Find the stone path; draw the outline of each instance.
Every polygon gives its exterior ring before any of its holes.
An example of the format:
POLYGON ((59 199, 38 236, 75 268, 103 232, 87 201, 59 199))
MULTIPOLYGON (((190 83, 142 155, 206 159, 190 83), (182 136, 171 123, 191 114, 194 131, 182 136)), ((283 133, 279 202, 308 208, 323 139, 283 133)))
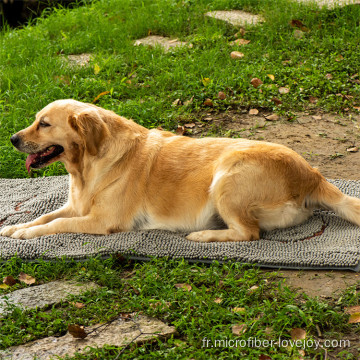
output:
POLYGON ((168 337, 176 332, 175 328, 167 325, 159 320, 140 315, 137 318, 134 314, 131 319, 123 319, 120 317, 106 326, 100 327, 98 325, 86 328, 87 333, 93 332, 83 339, 77 339, 68 333, 64 336, 60 337, 50 337, 34 341, 24 345, 9 348, 5 351, 0 351, 0 359, 8 360, 33 360, 34 356, 39 360, 47 360, 59 356, 63 357, 67 356, 74 356, 76 352, 81 353, 90 347, 99 348, 107 345, 119 347, 125 346, 131 343, 141 343, 147 340, 159 337, 168 337))
POLYGON ((69 295, 78 295, 87 291, 97 289, 99 286, 93 283, 76 283, 68 281, 55 281, 43 285, 33 286, 17 290, 0 297, 0 317, 6 315, 8 311, 6 303, 8 302, 24 309, 34 309, 37 307, 42 308, 46 306, 51 306, 59 303, 69 295))
POLYGON ((255 25, 260 23, 264 21, 264 20, 261 16, 242 11, 238 10, 232 10, 230 11, 217 11, 207 12, 205 15, 209 17, 225 21, 231 24, 236 27, 241 27, 249 25, 255 25))
POLYGON ((300 3, 302 3, 309 4, 314 3, 320 7, 326 6, 329 9, 333 9, 337 7, 343 7, 348 5, 359 4, 360 4, 360 0, 294 0, 300 3))

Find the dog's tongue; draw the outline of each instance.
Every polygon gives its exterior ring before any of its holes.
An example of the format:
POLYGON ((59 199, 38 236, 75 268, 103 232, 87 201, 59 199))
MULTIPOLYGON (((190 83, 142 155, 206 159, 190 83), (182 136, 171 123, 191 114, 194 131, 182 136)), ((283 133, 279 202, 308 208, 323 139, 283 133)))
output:
POLYGON ((36 154, 29 154, 26 160, 26 168, 28 172, 29 174, 30 172, 30 167, 31 165, 34 161, 38 155, 38 154, 34 153, 36 154))

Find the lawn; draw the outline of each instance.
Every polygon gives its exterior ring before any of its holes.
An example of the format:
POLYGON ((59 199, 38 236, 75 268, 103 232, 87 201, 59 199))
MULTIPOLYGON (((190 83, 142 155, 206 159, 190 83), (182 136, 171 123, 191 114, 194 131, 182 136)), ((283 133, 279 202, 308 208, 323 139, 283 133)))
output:
MULTIPOLYGON (((71 98, 96 104, 129 118, 148 128, 160 127, 174 132, 179 125, 207 111, 206 99, 212 99, 212 111, 258 108, 285 115, 293 121, 298 111, 316 108, 339 114, 358 111, 360 104, 359 57, 360 49, 360 5, 328 10, 284 0, 98 0, 77 8, 48 10, 42 17, 19 29, 3 29, 0 38, 0 177, 5 178, 19 178, 67 174, 60 162, 28 174, 25 167, 25 155, 15 151, 8 140, 12 134, 31 124, 37 111, 55 99, 71 98), (262 15, 265 21, 262 25, 248 27, 242 37, 251 41, 243 46, 234 44, 238 30, 228 24, 203 16, 206 11, 240 9, 262 15), (134 41, 149 34, 166 36, 192 44, 166 53, 160 48, 148 49, 142 46, 134 47, 134 41), (91 53, 91 60, 87 66, 69 65, 67 55, 91 53), (244 52, 244 58, 234 60, 229 55, 234 50, 244 52), (254 77, 264 81, 260 91, 250 83, 254 77), (217 97, 220 90, 227 95, 223 101, 217 97), (279 93, 280 86, 290 90, 286 93, 279 93), (178 98, 184 105, 173 105, 178 98)), ((308 339, 317 339, 320 332, 325 338, 338 339, 359 335, 359 325, 347 323, 349 316, 344 311, 345 307, 360 305, 356 287, 349 288, 336 302, 302 295, 288 289, 274 274, 261 271, 255 267, 236 264, 190 264, 181 260, 157 259, 147 263, 130 262, 116 258, 105 260, 96 259, 83 263, 47 262, 25 263, 15 258, 0 265, 0 276, 17 276, 21 270, 37 278, 38 283, 64 278, 96 281, 103 288, 70 300, 85 303, 86 308, 78 309, 67 302, 51 309, 22 312, 17 309, 0 321, 0 349, 41 337, 65 334, 68 324, 75 323, 86 326, 109 320, 120 313, 140 312, 160 319, 178 328, 177 336, 136 347, 97 349, 75 359, 116 359, 121 350, 121 358, 130 359, 166 358, 171 359, 301 359, 296 348, 247 346, 242 348, 204 347, 203 339, 291 339, 290 332, 293 328, 305 329, 308 339), (191 285, 190 292, 174 286, 180 283, 191 285), (233 331, 233 325, 241 325, 244 333, 233 331)), ((324 349, 306 348, 306 358, 326 359, 324 349)), ((337 349, 337 358, 350 359, 358 358, 348 349, 337 349)), ((0 288, 0 294, 11 290, 0 288)))

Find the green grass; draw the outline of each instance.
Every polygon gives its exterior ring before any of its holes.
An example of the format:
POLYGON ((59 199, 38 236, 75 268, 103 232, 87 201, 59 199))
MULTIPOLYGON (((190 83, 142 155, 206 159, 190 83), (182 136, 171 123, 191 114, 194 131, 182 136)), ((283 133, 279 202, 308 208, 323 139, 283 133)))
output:
MULTIPOLYGON (((230 107, 262 107, 279 112, 291 112, 315 106, 328 111, 341 111, 359 104, 360 85, 351 77, 359 72, 359 28, 360 9, 357 5, 335 10, 320 9, 283 0, 199 0, 113 1, 93 1, 87 6, 71 10, 61 9, 55 10, 45 18, 38 19, 36 23, 17 30, 4 30, 0 37, 0 175, 9 178, 28 176, 24 166, 25 156, 14 151, 9 141, 10 135, 32 123, 37 111, 55 99, 70 98, 90 102, 100 93, 106 91, 111 92, 101 97, 97 104, 129 117, 148 128, 160 126, 171 131, 176 127, 181 115, 193 113, 204 109, 203 103, 206 98, 213 98, 216 109, 222 111, 230 107), (236 31, 231 25, 202 16, 205 11, 230 8, 243 9, 261 14, 267 21, 262 25, 248 28, 244 37, 252 42, 238 49, 246 55, 239 61, 230 59, 230 52, 237 49, 238 45, 230 45, 236 31), (145 36, 149 33, 169 36, 193 43, 193 48, 184 48, 166 54, 160 49, 148 49, 133 46, 134 40, 145 36), (94 54, 89 67, 70 67, 62 55, 85 53, 94 54), (288 23, 294 19, 301 20, 309 29, 300 40, 293 35, 295 29, 288 23), (264 82, 261 92, 250 85, 250 79, 259 76, 264 82), (193 96, 194 100, 189 106, 170 106, 175 99, 189 100, 193 96), (289 94, 279 95, 277 86, 288 86, 290 90, 289 94), (216 98, 218 91, 223 91, 229 96, 223 101, 216 98), (274 97, 280 98, 284 103, 278 107, 270 100, 274 97), (319 99, 316 105, 309 102, 310 95, 319 99), (100 72, 95 75, 94 66, 100 67, 100 72), (268 73, 275 76, 274 82, 269 78, 268 73), (336 94, 351 95, 347 99, 336 94), (203 78, 209 78, 210 82, 203 82, 203 78), (331 74, 333 78, 327 79, 326 74, 331 74)), ((65 174, 62 164, 54 164, 45 170, 35 172, 33 176, 65 174)))
MULTIPOLYGON (((36 278, 38 284, 60 278, 82 281, 96 281, 102 288, 77 296, 70 296, 58 306, 42 310, 34 310, 23 312, 16 308, 5 318, 0 320, 1 331, 0 344, 1 349, 46 336, 60 336, 66 333, 68 324, 92 325, 111 320, 120 314, 138 312, 160 319, 176 327, 178 334, 174 337, 139 346, 130 346, 124 349, 121 358, 128 359, 166 358, 173 359, 193 358, 198 359, 216 358, 225 359, 258 359, 260 355, 269 355, 273 359, 298 359, 297 350, 275 346, 271 348, 253 347, 234 348, 205 346, 204 338, 210 339, 212 344, 217 340, 246 340, 252 337, 263 340, 290 339, 290 329, 299 327, 307 331, 307 339, 316 338, 319 328, 325 338, 342 339, 358 330, 357 326, 347 324, 348 315, 344 314, 344 306, 359 305, 355 289, 349 289, 337 303, 330 304, 320 300, 298 295, 287 288, 272 272, 264 273, 257 268, 236 263, 203 265, 191 264, 181 260, 156 259, 146 263, 135 263, 113 258, 106 260, 93 260, 83 263, 59 261, 55 262, 23 263, 16 257, 0 266, 0 277, 11 275, 15 277, 22 271, 36 278), (232 334, 232 325, 246 324, 247 331, 239 336, 232 334), (191 291, 186 291, 174 285, 184 282, 192 287, 191 291), (83 302, 86 306, 82 309, 77 309, 69 302, 83 302), (234 311, 235 308, 245 308, 240 312, 234 311), (222 298, 220 304, 214 301, 222 298), (249 291, 254 286, 258 286, 255 290, 249 291)), ((103 359, 115 359, 121 349, 103 348, 75 358, 78 359, 93 359, 97 353, 103 359)), ((308 347, 307 356, 323 359, 324 353, 308 347)), ((14 285, 16 289, 25 285, 14 285)))
MULTIPOLYGON (((360 7, 354 6, 332 10, 320 9, 283 0, 117 0, 92 1, 87 6, 69 10, 56 9, 21 29, 5 29, 0 35, 0 178, 28 177, 25 167, 25 155, 14 151, 9 140, 10 135, 31 124, 37 111, 52 101, 62 98, 72 98, 91 103, 99 93, 110 91, 96 102, 149 128, 160 126, 173 131, 180 120, 205 111, 204 100, 211 97, 216 111, 225 111, 229 108, 261 107, 280 113, 290 113, 316 107, 325 111, 342 112, 360 104, 358 77, 359 69, 360 7), (240 49, 231 43, 237 30, 225 23, 204 17, 206 11, 234 8, 259 13, 267 20, 264 24, 248 28, 244 37, 252 41, 240 49), (134 40, 146 36, 150 30, 152 34, 167 36, 189 42, 194 46, 165 53, 158 47, 152 50, 133 46, 134 40), (70 67, 65 59, 68 54, 92 53, 93 58, 88 67, 70 67), (304 33, 301 39, 294 37, 294 28, 288 23, 294 19, 301 20, 310 31, 304 33), (235 49, 246 54, 241 60, 232 60, 229 55, 235 49), (254 76, 262 79, 261 92, 249 83, 254 76), (179 98, 184 102, 194 97, 190 105, 172 106, 173 101, 179 98), (283 95, 278 94, 278 86, 288 86, 291 92, 283 95), (217 100, 219 90, 228 94, 225 100, 217 100), (284 102, 277 107, 271 100, 275 96, 284 102), (309 101, 310 96, 318 98, 316 105, 309 101), (268 74, 275 75, 272 81, 268 74)), ((110 319, 122 312, 140 312, 163 320, 177 328, 178 336, 137 347, 132 345, 122 351, 121 359, 165 358, 170 359, 259 359, 260 355, 267 354, 273 359, 298 359, 297 351, 285 348, 203 348, 202 339, 247 339, 251 336, 267 340, 266 328, 272 328, 271 339, 290 338, 289 331, 296 326, 306 330, 310 338, 317 336, 317 326, 325 336, 332 339, 359 333, 359 326, 347 324, 348 315, 344 315, 344 307, 359 304, 359 297, 355 288, 350 288, 337 303, 297 295, 272 276, 255 268, 232 264, 192 265, 183 261, 155 260, 149 263, 128 264, 115 259, 90 261, 83 263, 58 261, 53 263, 25 263, 15 258, 0 265, 0 276, 18 275, 21 270, 36 277, 39 283, 63 278, 97 282, 103 288, 71 299, 86 303, 85 309, 77 309, 65 301, 55 308, 22 312, 17 309, 0 321, 0 348, 4 348, 44 336, 65 334, 68 324, 75 322, 86 326, 110 319), (232 334, 231 326, 238 323, 246 324, 247 332, 239 337, 232 334), (175 283, 188 283, 193 287, 189 293, 176 288, 175 283), (244 307, 246 312, 238 313, 231 310, 236 307, 244 307), (253 284, 259 287, 255 292, 248 293, 253 284), (213 302, 217 298, 223 299, 220 304, 213 302)), ((115 359, 121 350, 107 347, 75 359, 115 359)), ((63 164, 55 163, 45 169, 33 172, 32 176, 66 174, 63 164)), ((308 358, 325 359, 324 352, 306 349, 308 358)), ((348 359, 355 358, 345 349, 340 358, 348 359)), ((19 285, 0 292, 5 293, 23 286, 19 285)))

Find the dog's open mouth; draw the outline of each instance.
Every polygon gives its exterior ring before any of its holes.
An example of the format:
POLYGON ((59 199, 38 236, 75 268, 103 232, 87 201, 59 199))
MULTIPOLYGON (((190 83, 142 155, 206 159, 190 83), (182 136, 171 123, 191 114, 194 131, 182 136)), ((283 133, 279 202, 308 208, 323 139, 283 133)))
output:
POLYGON ((59 156, 64 150, 63 146, 57 145, 52 145, 44 150, 36 153, 29 154, 26 160, 26 167, 28 172, 30 172, 30 167, 35 168, 40 168, 45 166, 49 164, 54 161, 55 161, 55 158, 59 156))

